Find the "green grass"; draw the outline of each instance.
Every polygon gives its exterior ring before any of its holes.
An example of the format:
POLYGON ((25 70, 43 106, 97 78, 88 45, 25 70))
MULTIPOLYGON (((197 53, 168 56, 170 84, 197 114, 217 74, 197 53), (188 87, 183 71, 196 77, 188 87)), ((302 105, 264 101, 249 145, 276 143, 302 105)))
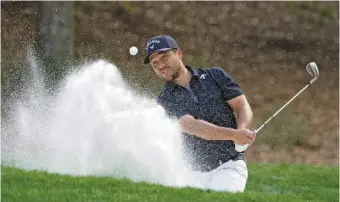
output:
POLYGON ((152 202, 171 201, 175 202, 182 201, 192 201, 196 202, 203 201, 267 201, 325 201, 329 202, 334 201, 339 201, 338 195, 339 185, 339 176, 338 167, 313 167, 305 165, 288 165, 284 164, 280 165, 266 164, 249 164, 249 181, 245 192, 234 194, 201 190, 190 188, 173 188, 141 182, 135 183, 126 179, 114 179, 107 177, 75 177, 63 175, 51 174, 45 172, 31 171, 29 172, 18 169, 2 166, 2 201, 73 201, 143 201, 152 202))

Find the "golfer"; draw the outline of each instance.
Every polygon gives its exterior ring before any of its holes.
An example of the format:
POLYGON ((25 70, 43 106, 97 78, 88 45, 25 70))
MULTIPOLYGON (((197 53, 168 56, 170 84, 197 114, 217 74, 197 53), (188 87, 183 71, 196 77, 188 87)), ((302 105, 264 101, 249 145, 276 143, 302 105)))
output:
POLYGON ((157 75, 166 81, 165 87, 158 97, 158 102, 165 110, 170 117, 175 117, 178 121, 182 129, 185 152, 188 158, 190 168, 195 171, 203 172, 206 177, 201 180, 202 185, 208 189, 218 190, 232 192, 243 192, 245 188, 248 176, 248 172, 244 153, 240 153, 235 150, 235 143, 241 145, 247 144, 251 145, 255 139, 255 134, 249 129, 252 122, 253 114, 250 106, 243 92, 235 81, 220 67, 200 68, 196 68, 184 65, 182 61, 183 53, 175 40, 170 36, 161 35, 150 38, 146 45, 146 56, 144 60, 144 64, 150 64, 157 75), (236 117, 233 112, 237 113, 236 117))

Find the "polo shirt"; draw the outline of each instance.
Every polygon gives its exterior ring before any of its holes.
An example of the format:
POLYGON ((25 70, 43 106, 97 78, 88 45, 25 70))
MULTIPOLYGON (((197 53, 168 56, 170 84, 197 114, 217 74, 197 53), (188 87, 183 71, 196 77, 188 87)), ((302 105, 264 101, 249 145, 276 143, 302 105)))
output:
MULTIPOLYGON (((231 107, 227 101, 243 94, 243 92, 238 84, 220 67, 201 68, 199 69, 188 66, 184 66, 190 71, 192 76, 188 88, 184 87, 171 82, 166 82, 164 88, 157 98, 157 102, 164 108, 169 117, 178 119, 184 115, 188 114, 197 119, 203 120, 222 127, 227 127, 236 129, 237 125, 236 118, 231 107)), ((185 153, 187 156, 188 162, 192 169, 205 172, 212 170, 219 166, 221 162, 225 162, 231 159, 238 154, 235 148, 234 142, 230 140, 226 141, 216 140, 208 140, 189 134, 183 133, 183 144, 185 153)))

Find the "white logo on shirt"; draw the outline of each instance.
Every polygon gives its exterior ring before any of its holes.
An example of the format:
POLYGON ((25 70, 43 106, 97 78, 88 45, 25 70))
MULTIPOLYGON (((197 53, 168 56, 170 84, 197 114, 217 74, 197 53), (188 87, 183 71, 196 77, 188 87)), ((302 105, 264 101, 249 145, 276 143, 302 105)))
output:
POLYGON ((200 77, 200 79, 205 79, 207 75, 208 74, 202 74, 200 77))

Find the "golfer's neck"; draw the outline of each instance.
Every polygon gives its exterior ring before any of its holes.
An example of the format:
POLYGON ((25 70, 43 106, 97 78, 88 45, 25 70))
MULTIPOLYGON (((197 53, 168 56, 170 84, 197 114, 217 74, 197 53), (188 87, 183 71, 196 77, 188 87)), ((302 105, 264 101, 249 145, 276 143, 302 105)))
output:
POLYGON ((174 81, 175 83, 184 87, 188 87, 191 79, 191 75, 190 71, 186 68, 184 67, 186 66, 182 66, 179 77, 175 80, 174 81))

